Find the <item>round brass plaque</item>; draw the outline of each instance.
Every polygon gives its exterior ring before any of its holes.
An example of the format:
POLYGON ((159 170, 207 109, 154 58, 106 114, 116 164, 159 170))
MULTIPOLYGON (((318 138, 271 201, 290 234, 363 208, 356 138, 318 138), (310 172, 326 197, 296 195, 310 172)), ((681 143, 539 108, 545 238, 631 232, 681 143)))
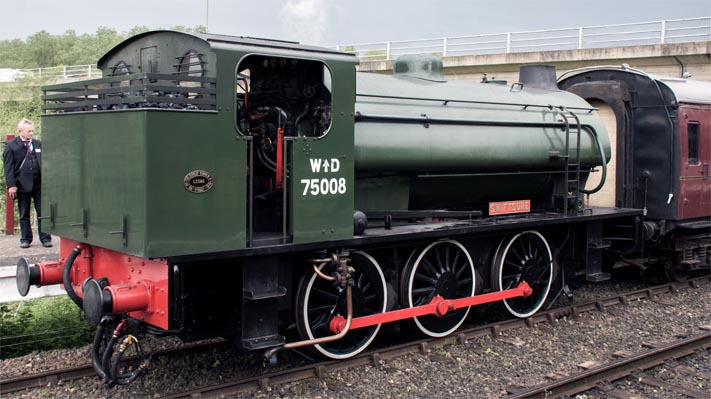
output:
POLYGON ((184 178, 184 185, 185 189, 193 193, 197 193, 198 194, 203 193, 211 189, 213 185, 212 177, 207 171, 201 170, 196 170, 188 173, 184 178))

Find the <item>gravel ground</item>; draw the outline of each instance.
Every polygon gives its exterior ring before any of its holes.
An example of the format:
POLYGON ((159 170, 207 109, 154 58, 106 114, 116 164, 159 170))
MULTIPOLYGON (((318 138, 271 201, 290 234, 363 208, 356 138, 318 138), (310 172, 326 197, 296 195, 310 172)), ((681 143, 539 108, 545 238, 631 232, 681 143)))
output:
MULTIPOLYGON (((549 381, 546 376, 553 373, 568 374, 580 370, 578 365, 590 361, 607 361, 614 352, 622 350, 637 352, 645 342, 665 342, 674 339, 674 335, 697 332, 699 326, 711 324, 708 305, 711 301, 711 284, 705 284, 699 288, 661 295, 651 300, 632 301, 628 307, 618 306, 608 308, 606 312, 586 313, 578 317, 558 320, 554 326, 546 324, 504 332, 496 339, 487 338, 471 341, 464 345, 451 345, 430 348, 426 355, 415 354, 382 363, 377 366, 365 366, 329 374, 322 380, 315 379, 283 385, 239 396, 247 398, 340 398, 345 397, 368 398, 449 398, 453 397, 482 398, 506 396, 506 388, 512 386, 532 386, 549 381)), ((189 387, 216 383, 239 376, 258 375, 267 369, 258 354, 243 354, 223 347, 178 358, 156 359, 148 375, 128 387, 107 388, 94 378, 2 396, 8 398, 154 398, 189 387)), ((49 351, 0 362, 2 377, 13 374, 35 372, 51 367, 60 367, 87 362, 88 348, 74 350, 49 351)), ((576 292, 576 302, 634 288, 638 283, 608 283, 587 287, 576 292)), ((711 386, 708 380, 675 373, 666 373, 676 385, 687 385, 711 394, 711 386)), ((283 367, 301 363, 293 355, 280 358, 283 367)), ((162 339, 148 342, 149 346, 175 345, 177 341, 162 339)), ((655 393, 651 390, 640 394, 644 396, 674 398, 669 392, 655 393)))

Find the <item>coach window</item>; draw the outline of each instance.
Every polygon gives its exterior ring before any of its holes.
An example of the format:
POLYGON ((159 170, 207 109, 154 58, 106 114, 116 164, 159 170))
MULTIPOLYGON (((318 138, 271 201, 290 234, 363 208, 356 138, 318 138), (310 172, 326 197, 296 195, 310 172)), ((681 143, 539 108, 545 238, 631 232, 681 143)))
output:
POLYGON ((258 55, 251 55, 244 58, 236 68, 235 83, 235 120, 237 128, 242 134, 255 137, 257 143, 268 149, 276 142, 278 133, 288 137, 320 137, 326 134, 331 124, 331 111, 332 107, 330 70, 320 61, 258 55))
POLYGON ((693 165, 699 164, 699 138, 700 124, 697 122, 689 122, 687 130, 688 140, 688 164, 693 165))

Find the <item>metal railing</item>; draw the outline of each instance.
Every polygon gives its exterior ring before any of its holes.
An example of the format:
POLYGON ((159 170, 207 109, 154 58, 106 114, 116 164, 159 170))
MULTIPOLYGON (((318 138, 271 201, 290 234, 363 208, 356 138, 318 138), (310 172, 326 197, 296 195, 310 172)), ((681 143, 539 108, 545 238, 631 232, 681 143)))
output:
POLYGON ((13 82, 23 78, 44 78, 62 80, 96 78, 101 77, 101 71, 97 68, 96 64, 88 64, 86 65, 56 66, 52 67, 24 69, 10 69, 8 68, 0 69, 0 82, 13 82))
MULTIPOLYGON (((412 54, 434 54, 441 57, 555 50, 563 50, 690 42, 711 40, 711 16, 702 17, 623 24, 554 29, 424 39, 332 46, 337 50, 356 54, 362 61, 381 60, 391 60, 401 55, 412 54)), ((68 79, 83 79, 101 77, 101 71, 94 64, 25 69, 0 69, 0 82, 10 82, 26 76, 45 78, 68 79)))
POLYGON ((457 56, 558 50, 565 50, 689 42, 711 40, 711 16, 704 17, 622 24, 580 27, 464 36, 398 41, 394 41, 334 46, 337 50, 353 53, 363 61, 380 60, 391 60, 401 55, 412 54, 434 54, 440 56, 457 56))

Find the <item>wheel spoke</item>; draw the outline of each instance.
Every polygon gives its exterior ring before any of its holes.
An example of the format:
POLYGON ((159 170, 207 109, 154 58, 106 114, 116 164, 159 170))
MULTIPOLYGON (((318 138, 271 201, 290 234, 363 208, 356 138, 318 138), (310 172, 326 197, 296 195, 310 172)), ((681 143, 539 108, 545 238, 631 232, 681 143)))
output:
POLYGON ((527 254, 531 256, 529 257, 533 257, 533 244, 532 240, 527 240, 528 244, 528 250, 527 254))
POLYGON ((449 246, 446 246, 445 249, 445 267, 447 270, 448 271, 452 271, 450 260, 449 258, 450 256, 449 246))
POLYGON ((434 252, 435 260, 437 264, 438 269, 440 273, 443 273, 447 270, 445 270, 445 266, 442 261, 441 256, 441 252, 438 248, 433 251, 434 252))
POLYGON ((466 265, 464 265, 455 273, 455 277, 456 276, 458 280, 462 275, 464 273, 468 270, 467 269, 466 265))
MULTIPOLYGON (((459 256, 461 252, 456 250, 455 254, 454 259, 452 262, 453 267, 452 271, 454 271, 458 278, 466 267, 466 265, 462 265, 461 269, 459 266, 459 256)), ((465 262, 466 264, 466 259, 465 262)))
POLYGON ((426 286, 428 287, 424 287, 415 289, 412 290, 413 296, 420 296, 420 294, 424 294, 426 293, 428 294, 434 291, 435 289, 435 287, 431 286, 426 286))
MULTIPOLYGON (((456 241, 448 240, 433 243, 426 247, 417 258, 413 255, 411 259, 419 259, 413 263, 406 266, 404 284, 400 287, 405 306, 418 306, 430 303, 434 295, 441 295, 447 298, 459 298, 472 295, 475 287, 475 272, 465 248, 456 241)), ((425 334, 434 337, 442 337, 448 335, 459 327, 469 313, 469 308, 464 308, 441 317, 431 315, 415 317, 412 321, 415 327, 425 334)))
MULTIPOLYGON (((323 337, 331 335, 330 324, 333 314, 337 312, 342 314, 345 310, 345 290, 338 290, 329 283, 321 279, 313 273, 307 273, 302 278, 297 291, 296 328, 303 339, 309 339, 323 337)), ((366 315, 382 313, 385 309, 387 301, 387 290, 383 273, 379 266, 372 257, 359 251, 354 251, 351 255, 355 271, 352 276, 355 284, 351 291, 353 296, 353 313, 356 317, 366 315)), ((349 358, 361 352, 370 344, 381 327, 378 325, 350 331, 342 340, 316 345, 312 348, 325 356, 334 359, 349 358)))
MULTIPOLYGON (((511 248, 510 246, 510 251, 514 257, 518 260, 522 262, 525 261, 525 257, 523 256, 512 246, 511 248)), ((507 257, 508 259, 508 255, 507 253, 507 257)))
POLYGON ((313 288, 313 293, 318 295, 324 298, 334 302, 337 301, 338 297, 337 295, 333 294, 317 288, 313 288))
POLYGON ((520 271, 524 268, 523 267, 521 264, 517 263, 515 263, 509 260, 505 260, 505 262, 504 263, 509 265, 516 269, 516 270, 520 271))
POLYGON ((325 304, 327 305, 322 305, 308 308, 309 315, 314 314, 318 314, 327 313, 331 314, 335 308, 335 306, 330 304, 325 304))
POLYGON ((373 294, 369 295, 363 297, 364 303, 370 303, 377 300, 377 296, 374 292, 373 294))
POLYGON ((467 278, 465 279, 457 280, 457 285, 458 287, 467 286, 471 284, 472 283, 472 279, 471 278, 467 278))
POLYGON ((532 294, 527 297, 520 297, 507 299, 502 301, 511 314, 517 317, 528 317, 536 312, 544 303, 550 289, 552 274, 552 265, 550 249, 544 237, 536 231, 527 231, 516 235, 507 242, 503 240, 498 253, 493 257, 496 261, 492 266, 492 283, 503 290, 513 288, 527 276, 525 279, 532 289, 532 294))
POLYGON ((522 275, 512 275, 510 276, 506 276, 502 278, 502 289, 507 289, 511 288, 515 285, 517 285, 520 280, 521 276, 522 275))
POLYGON ((437 283, 437 279, 431 278, 418 273, 418 274, 415 275, 415 279, 424 282, 426 282, 434 286, 437 283))
POLYGON ((542 267, 539 274, 538 275, 535 280, 537 282, 539 282, 544 275, 548 273, 548 269, 546 267, 542 267))
POLYGON ((327 318, 322 315, 318 317, 311 323, 311 327, 312 331, 317 332, 328 330, 328 327, 327 318))
POLYGON ((421 261, 421 263, 428 272, 433 276, 438 276, 439 274, 434 267, 424 256, 421 261))
POLYGON ((524 241, 523 236, 521 236, 518 243, 521 249, 523 255, 523 259, 526 260, 528 257, 528 253, 527 248, 524 241))

